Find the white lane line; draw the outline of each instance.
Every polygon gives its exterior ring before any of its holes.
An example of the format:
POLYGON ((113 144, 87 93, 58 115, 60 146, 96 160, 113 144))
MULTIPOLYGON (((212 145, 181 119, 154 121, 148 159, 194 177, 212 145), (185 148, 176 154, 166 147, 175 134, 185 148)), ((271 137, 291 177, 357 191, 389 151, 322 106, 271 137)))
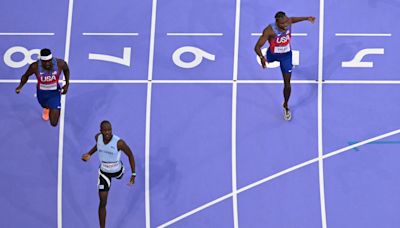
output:
POLYGON ((223 36, 223 33, 167 33, 167 36, 223 36))
POLYGON ((232 197, 233 193, 230 193, 215 200, 201 206, 184 214, 169 221, 161 225, 157 226, 159 228, 164 228, 177 222, 187 217, 205 209, 211 206, 229 198, 232 197))
POLYGON ((139 33, 103 33, 105 32, 101 33, 95 33, 85 32, 87 33, 82 33, 82 35, 87 36, 139 36, 139 33))
MULTIPOLYGON (((283 84, 283 80, 238 80, 237 82, 240 84, 283 84)), ((316 80, 291 80, 291 84, 316 84, 319 82, 316 80)))
MULTIPOLYGON (((238 188, 237 194, 244 192, 276 178, 284 175, 291 172, 312 164, 318 162, 321 158, 324 159, 343 153, 347 151, 351 151, 355 148, 367 144, 398 134, 400 134, 400 129, 399 129, 368 139, 360 142, 331 152, 320 157, 315 158, 294 166, 272 175, 255 182, 239 189, 238 188)), ((223 196, 217 199, 207 203, 169 221, 157 227, 166 227, 194 214, 214 205, 220 202, 233 196, 233 192, 223 196)))
POLYGON ((70 80, 70 83, 79 84, 116 84, 143 84, 148 83, 148 80, 70 80))
POLYGON ((400 80, 324 80, 323 83, 328 84, 400 84, 400 80))
POLYGON ((234 82, 231 80, 153 80, 153 83, 162 84, 176 84, 174 83, 181 84, 198 84, 196 83, 203 84, 226 84, 234 82))
MULTIPOLYGON (((290 35, 295 36, 308 36, 308 33, 293 33, 290 35)), ((260 36, 263 34, 261 33, 251 33, 251 36, 260 36)))
POLYGON ((147 85, 147 89, 146 110, 146 121, 145 142, 145 206, 146 224, 146 228, 150 228, 151 222, 150 215, 150 139, 151 117, 151 112, 152 90, 152 84, 150 81, 147 85))
POLYGON ((323 122, 322 120, 323 116, 322 111, 323 111, 322 107, 323 87, 323 59, 324 37, 324 0, 320 0, 320 4, 319 21, 320 19, 319 28, 319 42, 318 65, 318 108, 317 106, 318 113, 317 117, 318 125, 317 123, 318 129, 318 155, 319 185, 320 207, 322 228, 327 228, 326 204, 325 199, 325 195, 324 172, 324 162, 322 157, 323 155, 323 122))
POLYGON ((348 37, 390 37, 393 35, 389 33, 335 33, 335 36, 348 37))
POLYGON ((17 33, 16 31, 15 33, 9 32, 0 32, 0 36, 53 36, 56 34, 54 33, 41 33, 39 32, 37 33, 21 32, 17 33))
POLYGON ((239 211, 238 207, 237 186, 237 149, 236 145, 237 123, 237 90, 238 84, 237 86, 238 72, 239 46, 240 24, 240 12, 241 14, 240 8, 241 0, 236 0, 235 28, 234 41, 233 71, 232 97, 232 105, 231 142, 231 159, 232 169, 231 173, 232 177, 232 202, 233 222, 234 228, 239 228, 239 211))
POLYGON ((153 0, 152 3, 151 26, 150 31, 150 39, 149 54, 148 73, 147 88, 146 111, 146 117, 145 140, 145 218, 146 228, 151 228, 151 212, 150 205, 151 207, 150 200, 150 147, 151 125, 151 114, 152 92, 152 84, 153 70, 154 58, 155 38, 157 7, 157 0, 153 0))
MULTIPOLYGON (((59 124, 59 137, 58 160, 58 176, 57 199, 57 227, 62 228, 62 195, 63 189, 62 191, 63 177, 63 159, 64 131, 65 119, 66 99, 66 95, 61 95, 61 106, 59 124)), ((64 59, 67 63, 69 61, 70 47, 71 36, 72 22, 73 10, 73 6, 74 0, 69 0, 68 11, 66 36, 65 51, 64 59)))
MULTIPOLYGON (((152 80, 152 83, 159 84, 197 84, 195 83, 204 84, 225 84, 234 83, 234 80, 152 80)), ((378 84, 400 84, 400 80, 323 80, 321 84, 378 84)), ((148 83, 148 80, 81 80, 70 80, 70 84, 91 84, 89 83, 98 84, 119 84, 135 84, 148 83)), ((239 84, 283 84, 283 80, 237 80, 236 82, 239 84)), ((294 84, 318 84, 318 80, 292 80, 291 83, 294 84)), ((0 83, 18 83, 21 81, 18 79, 0 79, 0 83)), ((26 83, 37 83, 37 79, 31 79, 26 83)))
POLYGON ((234 228, 238 228, 239 226, 238 217, 238 208, 237 187, 237 158, 236 151, 237 153, 236 145, 237 123, 236 125, 237 117, 237 83, 234 82, 232 85, 232 111, 231 140, 231 160, 232 168, 231 166, 232 172, 231 170, 232 176, 232 194, 233 214, 234 228))

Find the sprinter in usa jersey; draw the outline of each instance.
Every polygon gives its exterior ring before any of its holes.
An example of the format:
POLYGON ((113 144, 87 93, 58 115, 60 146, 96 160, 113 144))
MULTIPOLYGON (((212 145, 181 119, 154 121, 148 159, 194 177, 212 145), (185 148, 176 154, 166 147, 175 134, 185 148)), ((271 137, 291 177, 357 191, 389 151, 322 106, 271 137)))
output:
POLYGON ((285 13, 280 11, 275 14, 275 22, 268 25, 264 30, 262 34, 257 42, 255 46, 255 51, 260 58, 261 63, 263 68, 266 68, 268 62, 272 62, 277 61, 280 63, 280 68, 283 76, 284 84, 284 91, 283 89, 284 97, 283 107, 284 111, 284 119, 289 121, 292 116, 288 104, 291 92, 291 88, 290 81, 293 67, 292 62, 292 49, 291 45, 292 31, 292 24, 302 21, 309 21, 314 24, 315 18, 311 16, 305 17, 287 17, 285 13), (267 51, 266 58, 262 53, 261 48, 267 41, 269 42, 269 46, 267 51))
POLYGON ((20 84, 16 89, 16 93, 18 94, 31 75, 35 74, 37 81, 37 98, 39 102, 43 109, 42 118, 46 121, 50 119, 50 123, 53 127, 57 126, 60 114, 61 104, 61 94, 66 94, 68 90, 69 84, 69 76, 70 72, 67 64, 64 60, 53 57, 51 51, 48 49, 42 49, 40 52, 39 60, 31 64, 26 72, 22 75, 20 84), (59 84, 60 75, 63 71, 65 78, 65 85, 61 88, 59 84))

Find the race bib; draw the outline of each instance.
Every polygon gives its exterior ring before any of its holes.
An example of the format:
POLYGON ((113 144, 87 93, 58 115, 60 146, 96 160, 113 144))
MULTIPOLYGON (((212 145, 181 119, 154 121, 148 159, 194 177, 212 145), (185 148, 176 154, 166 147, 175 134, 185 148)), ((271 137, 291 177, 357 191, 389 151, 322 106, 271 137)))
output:
POLYGON ((290 51, 291 49, 289 44, 285 46, 275 46, 274 49, 274 53, 285 53, 290 51))
POLYGON ((39 88, 41 89, 39 90, 57 90, 57 83, 55 82, 56 83, 46 84, 40 84, 39 88))
POLYGON ((100 168, 101 170, 105 172, 110 173, 118 172, 121 168, 121 162, 117 161, 119 162, 102 162, 100 168))

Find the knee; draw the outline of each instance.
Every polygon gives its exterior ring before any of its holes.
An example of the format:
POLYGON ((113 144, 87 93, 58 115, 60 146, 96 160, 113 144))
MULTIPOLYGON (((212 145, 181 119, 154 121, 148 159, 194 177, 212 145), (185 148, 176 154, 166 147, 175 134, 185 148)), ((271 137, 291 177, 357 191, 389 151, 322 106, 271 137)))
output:
POLYGON ((286 89, 290 89, 291 87, 291 86, 290 82, 285 82, 284 85, 285 90, 286 89))
POLYGON ((100 200, 99 207, 101 208, 105 208, 107 204, 107 200, 100 200))

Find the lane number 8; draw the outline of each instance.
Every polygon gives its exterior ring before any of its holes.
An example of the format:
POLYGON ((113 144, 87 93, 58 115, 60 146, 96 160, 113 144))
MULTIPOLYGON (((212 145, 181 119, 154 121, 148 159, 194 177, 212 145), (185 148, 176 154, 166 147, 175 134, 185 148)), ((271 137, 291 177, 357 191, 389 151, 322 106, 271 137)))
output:
POLYGON ((15 46, 10 48, 9 48, 5 53, 3 57, 4 63, 8 66, 14 68, 20 68, 28 64, 30 64, 37 60, 37 56, 36 59, 32 59, 34 55, 38 56, 40 53, 40 49, 36 49, 28 50, 24 47, 20 46, 15 46), (22 60, 18 61, 13 61, 12 56, 17 53, 22 53, 24 57, 23 58, 22 60))

